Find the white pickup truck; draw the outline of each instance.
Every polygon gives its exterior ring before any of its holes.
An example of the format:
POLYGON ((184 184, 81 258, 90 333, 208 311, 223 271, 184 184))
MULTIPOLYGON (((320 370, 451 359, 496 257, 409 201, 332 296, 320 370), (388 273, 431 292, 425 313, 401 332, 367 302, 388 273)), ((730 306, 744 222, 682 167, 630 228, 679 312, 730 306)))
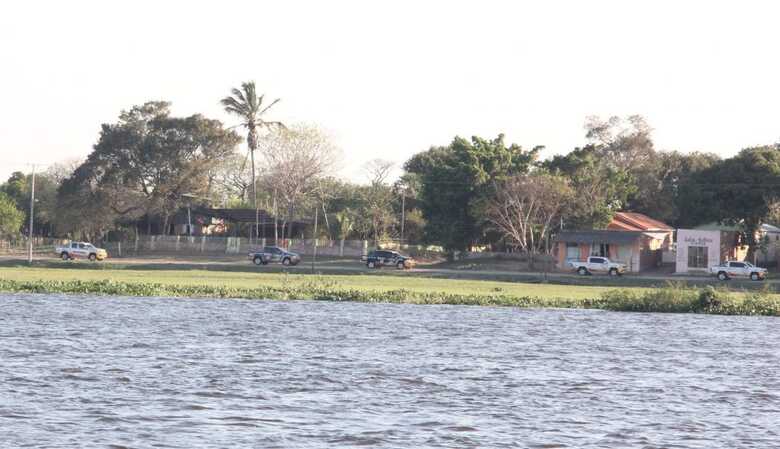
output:
POLYGON ((108 254, 106 250, 101 248, 96 247, 90 243, 84 242, 70 242, 65 245, 56 247, 55 252, 64 260, 69 260, 79 258, 85 258, 91 261, 99 260, 103 260, 107 258, 108 254))
POLYGON ((768 271, 764 268, 757 267, 748 262, 734 261, 727 261, 710 268, 710 273, 717 276, 718 280, 725 281, 735 277, 744 277, 749 278, 754 281, 764 280, 768 271))
POLYGON ((572 268, 580 275, 587 275, 599 272, 607 273, 611 276, 619 276, 626 272, 627 268, 625 264, 615 262, 611 262, 608 258, 604 257, 591 256, 585 261, 571 261, 567 264, 572 268))

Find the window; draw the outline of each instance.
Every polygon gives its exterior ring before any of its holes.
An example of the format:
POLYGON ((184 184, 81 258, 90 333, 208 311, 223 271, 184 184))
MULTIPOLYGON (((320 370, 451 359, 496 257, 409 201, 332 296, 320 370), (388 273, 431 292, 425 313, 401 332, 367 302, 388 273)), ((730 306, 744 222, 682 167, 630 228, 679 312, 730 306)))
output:
POLYGON ((730 265, 731 267, 736 268, 744 268, 745 266, 745 264, 740 262, 732 262, 730 265))
POLYGON ((610 245, 605 243, 593 243, 591 246, 591 256, 609 257, 609 253, 610 245))
POLYGON ((79 249, 85 249, 86 247, 87 246, 83 243, 79 243, 79 249))
POLYGON ((708 247, 690 246, 688 248, 688 268, 707 268, 708 256, 708 247))
POLYGON ((566 260, 578 260, 580 256, 579 247, 578 243, 566 242, 566 260))
POLYGON ((591 257, 590 262, 593 263, 605 263, 605 261, 603 258, 597 257, 591 257))

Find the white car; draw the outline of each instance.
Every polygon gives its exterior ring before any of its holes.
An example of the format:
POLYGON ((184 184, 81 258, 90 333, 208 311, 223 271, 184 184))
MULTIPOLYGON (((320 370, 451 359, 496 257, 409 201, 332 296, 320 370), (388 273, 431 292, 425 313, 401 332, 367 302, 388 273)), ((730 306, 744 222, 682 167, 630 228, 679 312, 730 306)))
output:
POLYGON ((86 242, 70 242, 63 246, 59 246, 55 248, 55 252, 64 260, 69 260, 79 258, 85 258, 91 261, 100 261, 106 259, 108 256, 107 250, 96 247, 90 243, 86 242))
POLYGON ((718 277, 719 280, 724 281, 737 277, 742 277, 749 278, 754 281, 765 280, 767 272, 766 268, 757 267, 748 262, 742 261, 727 261, 710 268, 710 272, 718 277))
POLYGON ((608 273, 611 276, 616 276, 624 274, 627 268, 625 264, 615 262, 611 262, 608 258, 604 257, 591 256, 585 261, 571 261, 567 264, 572 268, 580 275, 587 275, 598 272, 608 273))

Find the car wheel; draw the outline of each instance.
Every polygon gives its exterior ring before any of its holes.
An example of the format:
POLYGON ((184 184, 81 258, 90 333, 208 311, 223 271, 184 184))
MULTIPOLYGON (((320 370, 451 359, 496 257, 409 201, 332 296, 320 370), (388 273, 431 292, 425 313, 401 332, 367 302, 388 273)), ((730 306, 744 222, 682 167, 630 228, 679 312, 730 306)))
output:
POLYGON ((285 266, 287 266, 291 265, 291 262, 289 258, 285 258, 282 260, 282 264, 285 266))
POLYGON ((729 279, 727 274, 724 272, 719 272, 717 276, 719 280, 724 281, 728 280, 729 279))
POLYGON ((609 270, 609 275, 614 277, 619 275, 617 274, 619 274, 617 269, 613 268, 609 270))
POLYGON ((88 258, 89 258, 89 260, 93 262, 96 261, 97 258, 95 254, 93 253, 94 254, 90 254, 88 258))
POLYGON ((263 265, 265 264, 262 258, 258 256, 253 259, 254 264, 260 266, 258 265, 263 265))
POLYGON ((375 268, 376 268, 376 263, 374 261, 370 261, 367 263, 367 267, 372 269, 375 268))
POLYGON ((588 270, 584 267, 580 267, 577 272, 578 272, 578 274, 583 276, 588 274, 588 270))
POLYGON ((70 260, 70 257, 68 253, 66 252, 62 252, 61 257, 62 260, 66 261, 70 260))
POLYGON ((760 279, 758 273, 754 273, 756 272, 752 273, 751 272, 750 279, 754 281, 758 281, 760 279))
POLYGON ((405 265, 403 261, 399 261, 397 264, 397 269, 401 270, 405 269, 405 265))

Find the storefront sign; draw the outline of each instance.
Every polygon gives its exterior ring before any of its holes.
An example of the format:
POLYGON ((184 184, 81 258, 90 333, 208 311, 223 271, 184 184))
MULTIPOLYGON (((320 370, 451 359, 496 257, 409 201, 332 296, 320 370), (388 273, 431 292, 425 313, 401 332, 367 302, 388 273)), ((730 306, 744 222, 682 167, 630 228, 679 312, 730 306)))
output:
POLYGON ((701 236, 697 237, 690 236, 686 236, 684 240, 686 244, 698 246, 707 246, 715 241, 711 238, 701 236))

